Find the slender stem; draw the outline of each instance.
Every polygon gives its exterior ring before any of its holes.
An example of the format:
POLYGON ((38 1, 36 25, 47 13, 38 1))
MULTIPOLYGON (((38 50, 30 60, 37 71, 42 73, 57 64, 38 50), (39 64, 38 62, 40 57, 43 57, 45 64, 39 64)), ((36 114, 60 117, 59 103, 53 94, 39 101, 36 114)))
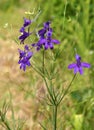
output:
MULTIPOLYGON (((43 78, 45 82, 48 92, 51 98, 53 103, 55 103, 52 92, 51 92, 46 79, 45 76, 43 78)), ((43 76, 45 72, 45 67, 44 69, 45 66, 45 62, 44 64, 45 60, 44 61, 45 57, 45 50, 43 50, 43 61, 42 65, 43 69, 43 76)))
POLYGON ((53 102, 54 105, 54 100, 53 95, 52 95, 48 86, 48 84, 44 75, 40 72, 32 65, 32 68, 42 77, 44 81, 48 92, 53 102))
POLYGON ((76 76, 76 74, 75 74, 72 79, 70 83, 65 91, 61 97, 57 105, 61 104, 60 103, 63 99, 67 93, 69 89, 72 84, 72 83, 74 80, 76 76))
POLYGON ((13 129, 16 130, 16 125, 14 112, 12 99, 13 99, 11 92, 10 91, 10 96, 11 108, 12 115, 13 125, 13 129))
POLYGON ((45 130, 48 130, 42 125, 39 121, 40 126, 45 130))
POLYGON ((44 61, 45 57, 45 50, 43 50, 43 62, 42 62, 43 74, 45 73, 45 67, 44 69, 45 66, 45 62, 44 64, 45 60, 44 61))
POLYGON ((38 18, 41 13, 41 10, 39 10, 39 12, 35 17, 33 20, 34 23, 38 18))
POLYGON ((32 68, 42 77, 43 77, 45 76, 32 65, 32 68))
POLYGON ((57 107, 59 106, 55 105, 52 107, 54 107, 53 110, 54 108, 53 112, 53 116, 54 120, 53 119, 54 123, 53 126, 53 130, 57 130, 57 107))
POLYGON ((51 78, 50 83, 51 93, 53 97, 54 101, 54 105, 57 105, 57 97, 55 92, 54 87, 52 84, 52 80, 51 78))
POLYGON ((8 130, 12 130, 11 129, 8 124, 8 123, 4 121, 4 123, 6 126, 8 130))
POLYGON ((52 100, 53 104, 55 104, 55 101, 51 92, 49 88, 45 77, 42 78, 44 79, 46 86, 47 90, 52 100))
POLYGON ((54 104, 52 99, 47 95, 48 101, 46 102, 49 106, 53 106, 54 104))
MULTIPOLYGON (((57 100, 56 99, 55 93, 52 85, 52 80, 50 79, 50 88, 49 88, 47 81, 46 80, 45 76, 43 78, 45 82, 48 92, 51 98, 50 101, 52 103, 53 106, 52 107, 53 107, 53 130, 56 130, 57 129, 57 103, 56 102, 57 100), (50 89, 51 88, 51 89, 50 89)), ((44 70, 45 68, 44 67, 45 67, 45 64, 44 63, 45 61, 44 61, 44 58, 45 58, 45 53, 43 49, 43 75, 45 72, 44 72, 45 70, 44 70)))
POLYGON ((4 124, 8 130, 12 130, 11 129, 9 126, 7 121, 5 121, 5 120, 1 115, 1 120, 4 124))
POLYGON ((66 1, 64 12, 64 16, 63 25, 63 29, 65 29, 65 20, 66 12, 68 1, 66 1))

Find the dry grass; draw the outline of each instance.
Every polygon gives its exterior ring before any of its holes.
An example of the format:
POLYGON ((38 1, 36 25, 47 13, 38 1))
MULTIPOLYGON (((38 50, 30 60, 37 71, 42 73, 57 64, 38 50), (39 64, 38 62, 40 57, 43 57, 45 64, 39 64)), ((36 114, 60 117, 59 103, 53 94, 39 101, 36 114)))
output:
MULTIPOLYGON (((1 110, 4 101, 9 102, 11 97, 10 96, 11 94, 12 98, 12 104, 14 111, 16 120, 18 118, 19 118, 26 121, 25 130, 31 130, 32 128, 36 130, 39 130, 40 126, 36 125, 35 124, 32 118, 35 116, 38 110, 39 103, 38 103, 36 99, 32 98, 32 96, 30 96, 30 92, 29 94, 25 91, 30 91, 32 90, 30 83, 30 79, 28 79, 28 71, 27 74, 20 70, 19 67, 18 63, 17 63, 19 58, 18 54, 18 50, 19 46, 15 41, 19 35, 19 26, 21 26, 21 20, 23 17, 24 13, 26 10, 22 8, 21 10, 21 7, 18 11, 16 8, 16 10, 8 12, 0 12, 1 18, 3 20, 0 20, 1 27, 0 28, 0 71, 0 108, 1 110), (28 95, 31 97, 29 97, 26 95, 28 95), (26 96, 28 97, 27 99, 26 96), (36 102, 36 106, 35 104, 36 102)), ((9 118, 10 120, 11 114, 11 110, 10 107, 7 113, 7 118, 9 118)), ((0 130, 3 130, 2 126, 1 128, 0 126, 0 130)))
MULTIPOLYGON (((37 128, 35 128, 40 126, 34 125, 35 124, 32 119, 32 117, 36 117, 38 112, 39 107, 39 103, 37 99, 37 95, 38 96, 37 94, 35 99, 32 99, 31 95, 30 98, 25 98, 26 91, 25 90, 29 91, 28 88, 29 87, 30 87, 28 83, 29 81, 27 76, 26 78, 26 73, 25 73, 19 69, 19 65, 17 64, 18 60, 18 51, 17 53, 18 46, 19 45, 15 44, 13 40, 6 40, 0 39, 0 44, 1 42, 0 49, 0 62, 1 60, 0 67, 0 71, 1 69, 0 76, 0 100, 1 104, 0 105, 1 107, 4 101, 5 100, 9 101, 10 99, 10 92, 12 96, 12 103, 15 114, 15 119, 20 118, 24 120, 26 120, 26 130, 31 129, 32 129, 33 126, 33 130, 37 130, 37 128)), ((7 114, 7 118, 10 118, 11 113, 10 110, 9 110, 7 114)), ((41 90, 38 90, 39 93, 42 93, 41 90)))

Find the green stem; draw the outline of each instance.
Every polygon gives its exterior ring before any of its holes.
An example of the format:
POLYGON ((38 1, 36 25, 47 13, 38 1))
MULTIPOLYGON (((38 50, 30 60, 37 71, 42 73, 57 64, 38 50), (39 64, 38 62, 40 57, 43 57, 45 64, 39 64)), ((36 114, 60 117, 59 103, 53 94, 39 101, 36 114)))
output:
POLYGON ((68 1, 66 1, 64 12, 64 16, 63 25, 63 32, 65 28, 65 22, 66 12, 68 1))
POLYGON ((76 76, 76 74, 75 74, 72 79, 70 83, 65 91, 61 97, 57 105, 61 104, 60 103, 63 99, 67 93, 69 89, 72 84, 72 83, 74 80, 76 76))
POLYGON ((45 51, 43 49, 43 66, 42 64, 43 68, 43 75, 44 73, 44 69, 45 63, 44 65, 45 60, 44 62, 45 55, 45 51))
POLYGON ((52 100, 53 104, 55 104, 55 101, 51 92, 49 88, 45 77, 42 78, 44 79, 46 86, 47 90, 52 100))
POLYGON ((38 71, 32 64, 32 67, 43 79, 44 75, 39 71, 38 71))
POLYGON ((57 104, 57 100, 55 92, 54 87, 52 83, 52 78, 50 81, 50 86, 51 90, 50 90, 53 97, 54 103, 55 106, 57 104))
POLYGON ((40 126, 45 130, 48 130, 42 125, 39 121, 40 126))
POLYGON ((45 57, 45 50, 43 50, 43 63, 42 61, 43 73, 44 77, 43 78, 45 82, 47 90, 52 100, 53 104, 55 103, 52 92, 51 91, 49 87, 46 79, 44 74, 45 72, 45 67, 44 69, 45 65, 45 62, 44 64, 45 60, 44 61, 45 57))
POLYGON ((8 123, 4 121, 4 123, 8 130, 12 130, 11 129, 8 124, 8 123))
MULTIPOLYGON (((56 103, 57 105, 56 100, 57 102, 56 98, 52 84, 52 81, 49 77, 50 81, 50 89, 49 87, 46 79, 45 76, 43 78, 45 82, 47 89, 51 99, 50 98, 51 101, 49 102, 51 102, 53 106, 52 105, 53 109, 53 130, 56 130, 57 128, 57 107, 56 103)), ((45 53, 43 49, 43 75, 45 72, 44 73, 45 69, 44 67, 45 67, 44 61, 45 63, 44 59, 45 57, 45 53)))
POLYGON ((53 116, 54 120, 52 121, 54 121, 53 126, 53 130, 57 130, 57 107, 59 106, 55 105, 52 107, 54 107, 53 110, 54 108, 53 112, 53 116))
POLYGON ((34 23, 38 18, 41 13, 41 10, 39 10, 39 12, 35 17, 33 20, 34 23))
POLYGON ((48 92, 52 100, 52 101, 54 105, 54 100, 53 95, 52 95, 48 86, 48 84, 44 75, 40 72, 32 65, 32 68, 42 77, 44 81, 48 92))
POLYGON ((9 126, 7 121, 5 121, 5 120, 1 115, 1 120, 8 130, 12 130, 11 129, 9 126))

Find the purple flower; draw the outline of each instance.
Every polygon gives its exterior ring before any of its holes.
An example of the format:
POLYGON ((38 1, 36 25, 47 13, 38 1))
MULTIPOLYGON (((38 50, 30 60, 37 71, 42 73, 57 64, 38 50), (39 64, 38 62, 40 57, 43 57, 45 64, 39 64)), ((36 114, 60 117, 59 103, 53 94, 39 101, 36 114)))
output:
POLYGON ((46 36, 44 36, 46 32, 46 30, 44 28, 38 31, 38 36, 39 34, 40 38, 44 38, 46 36))
POLYGON ((40 40, 36 43, 31 44, 31 46, 36 48, 37 52, 38 51, 41 49, 45 39, 42 39, 40 40))
POLYGON ((25 30, 24 26, 23 28, 22 26, 20 29, 20 33, 21 31, 23 33, 25 30))
POLYGON ((48 21, 44 23, 44 27, 45 29, 49 29, 50 27, 51 22, 49 21, 48 21))
POLYGON ((83 72, 83 67, 86 68, 90 68, 91 65, 90 64, 85 62, 81 62, 81 58, 77 53, 75 59, 76 57, 76 63, 69 64, 68 69, 74 69, 74 73, 75 75, 78 71, 82 76, 83 72))
POLYGON ((40 38, 44 38, 46 33, 50 28, 50 22, 49 21, 44 23, 44 28, 38 31, 38 33, 40 37, 40 38))
POLYGON ((53 43, 57 44, 61 43, 59 41, 55 39, 48 38, 46 39, 45 40, 44 46, 45 50, 50 49, 48 48, 53 49, 54 48, 54 44, 53 43))
POLYGON ((31 24, 31 20, 24 18, 24 23, 22 27, 21 26, 20 31, 22 34, 19 38, 20 41, 21 39, 21 42, 19 42, 24 44, 24 40, 32 33, 29 33, 29 29, 30 29, 28 26, 28 32, 25 31, 26 27, 31 24))
POLYGON ((24 41, 31 33, 23 31, 21 37, 20 35, 19 40, 21 40, 20 44, 21 43, 24 44, 24 41))
POLYGON ((24 48, 26 51, 29 51, 29 46, 27 45, 25 45, 24 48))
POLYGON ((23 27, 25 27, 31 24, 31 20, 29 19, 24 18, 24 22, 23 27))
POLYGON ((52 32, 53 32, 52 28, 49 28, 49 29, 46 34, 47 37, 51 37, 52 36, 52 32))
POLYGON ((26 55, 26 52, 22 50, 18 49, 19 53, 19 59, 20 59, 26 55))
POLYGON ((49 21, 44 23, 44 28, 38 31, 39 37, 39 39, 37 43, 36 44, 32 44, 32 46, 37 48, 37 50, 40 50, 43 46, 45 50, 50 49, 48 48, 53 49, 54 48, 54 44, 59 44, 60 42, 58 40, 54 39, 52 39, 52 35, 53 31, 51 27, 50 29, 50 22, 49 21))
POLYGON ((30 66, 31 64, 29 60, 30 60, 30 59, 33 55, 34 54, 30 51, 26 52, 19 49, 19 54, 20 54, 18 63, 20 64, 20 69, 23 69, 25 71, 26 70, 26 66, 30 66))
POLYGON ((25 71, 26 70, 26 66, 30 66, 31 65, 29 59, 30 61, 30 59, 33 55, 33 54, 30 50, 28 45, 25 45, 24 48, 24 50, 22 50, 18 49, 19 53, 19 59, 18 63, 20 64, 20 69, 23 69, 25 71))
POLYGON ((49 29, 46 34, 46 38, 44 43, 44 47, 46 51, 48 48, 53 49, 54 47, 53 43, 57 44, 61 43, 57 40, 56 39, 52 39, 52 28, 49 28, 49 29))

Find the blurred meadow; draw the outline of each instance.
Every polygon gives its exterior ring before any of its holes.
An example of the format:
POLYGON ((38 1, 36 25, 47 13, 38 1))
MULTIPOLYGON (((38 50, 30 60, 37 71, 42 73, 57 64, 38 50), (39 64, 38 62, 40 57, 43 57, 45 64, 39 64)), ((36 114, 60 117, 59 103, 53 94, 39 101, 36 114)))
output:
MULTIPOLYGON (((54 36, 60 41, 60 45, 54 49, 58 49, 59 53, 56 53, 59 55, 59 59, 57 59, 55 67, 58 71, 56 80, 55 87, 65 88, 69 83, 73 76, 73 71, 67 69, 67 66, 75 60, 75 50, 82 58, 82 60, 91 64, 91 69, 84 69, 84 75, 77 74, 77 76, 71 87, 69 94, 66 96, 60 106, 58 113, 58 130, 94 130, 94 61, 93 63, 94 55, 94 0, 0 0, 0 114, 6 112, 5 117, 11 128, 11 130, 42 130, 42 129, 39 123, 40 122, 46 126, 49 130, 51 130, 50 125, 50 119, 51 113, 50 108, 46 106, 44 99, 46 91, 44 84, 41 77, 29 67, 25 72, 19 69, 18 61, 19 59, 18 50, 21 46, 18 38, 20 34, 19 30, 22 25, 23 21, 23 17, 29 17, 25 12, 31 12, 33 18, 36 13, 41 9, 41 13, 38 19, 37 18, 38 23, 42 23, 49 20, 52 22, 52 26, 54 30, 54 36), (49 117, 49 122, 47 118, 47 117, 49 117)), ((0 130, 8 130, 4 127, 0 117, 0 130)), ((49 64, 46 65, 49 67, 49 64)), ((36 60, 40 60, 39 58, 36 60)))

